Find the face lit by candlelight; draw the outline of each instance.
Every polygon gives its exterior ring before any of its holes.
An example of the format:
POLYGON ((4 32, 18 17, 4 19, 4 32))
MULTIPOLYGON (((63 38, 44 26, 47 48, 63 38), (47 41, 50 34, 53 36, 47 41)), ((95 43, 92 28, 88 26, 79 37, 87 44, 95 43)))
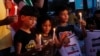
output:
POLYGON ((37 17, 33 16, 23 16, 25 15, 21 16, 21 20, 23 25, 28 28, 30 28, 34 27, 37 20, 37 17))
POLYGON ((42 25, 42 29, 44 33, 48 34, 50 32, 52 25, 51 27, 51 22, 48 20, 46 20, 42 25))
POLYGON ((64 23, 68 22, 69 14, 68 15, 68 10, 64 10, 60 12, 58 16, 60 21, 60 22, 64 23))

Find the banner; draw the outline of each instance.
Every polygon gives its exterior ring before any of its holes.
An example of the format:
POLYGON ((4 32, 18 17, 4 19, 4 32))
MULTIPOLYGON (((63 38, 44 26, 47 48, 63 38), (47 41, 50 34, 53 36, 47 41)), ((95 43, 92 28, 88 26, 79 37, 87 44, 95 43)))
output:
POLYGON ((95 30, 92 32, 88 30, 87 31, 87 37, 85 39, 86 51, 86 55, 89 56, 97 56, 97 52, 100 51, 100 30, 95 30))
POLYGON ((70 38, 70 43, 66 46, 62 46, 62 48, 58 51, 60 52, 62 56, 82 56, 82 54, 80 50, 80 49, 77 38, 75 35, 76 34, 72 34, 68 37, 70 38))

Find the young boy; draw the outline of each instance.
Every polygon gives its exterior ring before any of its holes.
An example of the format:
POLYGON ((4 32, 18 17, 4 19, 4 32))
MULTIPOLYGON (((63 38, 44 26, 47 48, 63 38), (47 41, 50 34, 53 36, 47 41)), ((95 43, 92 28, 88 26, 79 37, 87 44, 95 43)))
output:
MULTIPOLYGON (((68 20, 69 20, 69 11, 68 11, 68 8, 66 6, 61 6, 56 10, 56 13, 55 13, 57 16, 59 21, 59 25, 57 26, 57 35, 59 35, 60 32, 66 32, 66 31, 71 31, 74 32, 76 34, 76 36, 78 36, 78 37, 82 37, 82 36, 85 37, 86 36, 85 26, 86 26, 86 22, 84 20, 80 20, 80 24, 81 25, 80 28, 75 25, 70 25, 70 24, 68 24, 68 20), (80 29, 80 28, 82 28, 80 29)), ((65 35, 68 35, 68 34, 65 34, 65 35)))
POLYGON ((34 49, 35 44, 34 39, 34 35, 30 29, 33 27, 35 27, 35 25, 37 20, 38 10, 37 12, 36 8, 29 6, 25 6, 21 9, 20 13, 21 27, 20 28, 16 33, 14 37, 14 40, 15 52, 17 55, 27 56, 31 56, 32 54, 32 52, 33 54, 35 50, 34 49))
POLYGON ((59 21, 59 25, 57 26, 57 30, 56 30, 58 38, 63 46, 65 43, 65 45, 69 43, 70 41, 69 37, 68 39, 69 35, 72 35, 70 34, 75 33, 76 36, 80 38, 81 38, 86 36, 85 25, 86 27, 86 22, 84 20, 80 20, 80 23, 81 27, 80 25, 81 29, 75 25, 72 25, 68 24, 69 16, 69 12, 67 7, 65 6, 61 6, 58 8, 57 9, 55 14, 57 15, 59 21), (62 43, 63 41, 63 45, 62 43))

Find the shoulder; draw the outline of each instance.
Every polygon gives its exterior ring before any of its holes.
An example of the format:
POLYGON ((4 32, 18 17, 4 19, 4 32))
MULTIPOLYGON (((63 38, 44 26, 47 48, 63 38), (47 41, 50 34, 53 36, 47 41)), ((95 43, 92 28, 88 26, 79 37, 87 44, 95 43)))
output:
POLYGON ((17 38, 22 36, 23 35, 23 31, 22 30, 18 30, 15 34, 14 37, 16 38, 17 36, 17 38))

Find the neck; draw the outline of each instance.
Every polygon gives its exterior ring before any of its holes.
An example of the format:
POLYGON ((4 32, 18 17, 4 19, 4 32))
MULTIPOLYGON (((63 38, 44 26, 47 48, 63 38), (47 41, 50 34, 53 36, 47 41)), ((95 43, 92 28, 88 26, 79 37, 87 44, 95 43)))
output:
POLYGON ((21 28, 19 28, 27 33, 31 33, 30 28, 23 26, 21 28))
POLYGON ((47 33, 43 33, 43 36, 48 36, 48 34, 47 33))
POLYGON ((64 23, 60 23, 60 26, 66 26, 67 24, 65 21, 64 23))

